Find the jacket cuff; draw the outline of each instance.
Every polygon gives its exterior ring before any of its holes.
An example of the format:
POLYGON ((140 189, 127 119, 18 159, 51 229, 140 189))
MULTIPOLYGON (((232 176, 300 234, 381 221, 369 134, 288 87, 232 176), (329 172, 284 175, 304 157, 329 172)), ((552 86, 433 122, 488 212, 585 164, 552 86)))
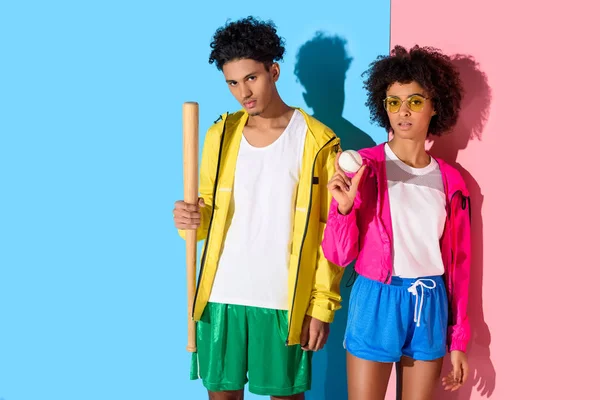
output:
POLYGON ((450 338, 450 343, 449 352, 457 350, 459 351, 466 352, 467 347, 468 343, 468 340, 463 340, 455 338, 450 338))
POLYGON ((335 311, 323 308, 315 304, 310 304, 306 313, 306 314, 323 322, 328 323, 332 323, 334 318, 335 311))
POLYGON ((356 212, 355 214, 356 205, 353 206, 348 214, 345 215, 340 213, 338 210, 337 205, 333 207, 332 207, 329 213, 329 220, 335 220, 340 223, 345 224, 356 220, 356 212))

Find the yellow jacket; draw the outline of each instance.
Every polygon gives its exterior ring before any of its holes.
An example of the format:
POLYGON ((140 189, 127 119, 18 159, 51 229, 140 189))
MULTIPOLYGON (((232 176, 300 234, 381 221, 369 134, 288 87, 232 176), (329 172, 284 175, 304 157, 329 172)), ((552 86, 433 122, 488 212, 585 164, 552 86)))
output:
MULTIPOLYGON (((344 270, 325 259, 321 246, 331 198, 326 186, 335 171, 334 162, 340 141, 330 129, 298 108, 303 115, 308 126, 298 187, 294 218, 288 282, 288 317, 289 327, 287 345, 299 344, 302 325, 305 314, 326 322, 332 322, 336 310, 340 308, 339 284, 344 270)), ((205 240, 199 270, 193 313, 194 320, 199 320, 210 296, 226 232, 232 218, 230 207, 237 157, 243 130, 249 116, 244 110, 231 114, 224 114, 207 132, 204 143, 200 168, 199 193, 207 206, 201 209, 202 223, 197 232, 198 241, 205 240)), ((184 231, 179 231, 183 238, 184 231)))

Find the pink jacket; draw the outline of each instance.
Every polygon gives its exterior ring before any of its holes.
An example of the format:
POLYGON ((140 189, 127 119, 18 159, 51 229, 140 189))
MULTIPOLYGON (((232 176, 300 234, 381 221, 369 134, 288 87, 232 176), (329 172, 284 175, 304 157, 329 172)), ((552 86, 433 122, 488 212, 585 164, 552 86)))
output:
MULTIPOLYGON (((366 166, 352 210, 348 215, 341 215, 337 210, 337 201, 332 200, 322 246, 326 258, 337 265, 346 266, 356 259, 355 269, 358 274, 384 283, 390 283, 393 270, 393 237, 385 162, 384 144, 359 151, 366 166)), ((440 241, 443 262, 445 267, 445 279, 450 306, 449 325, 449 351, 458 350, 465 351, 470 337, 470 327, 467 315, 467 303, 469 287, 471 250, 470 227, 470 200, 466 186, 459 172, 442 160, 435 158, 439 164, 446 194, 447 216, 444 232, 440 241)))

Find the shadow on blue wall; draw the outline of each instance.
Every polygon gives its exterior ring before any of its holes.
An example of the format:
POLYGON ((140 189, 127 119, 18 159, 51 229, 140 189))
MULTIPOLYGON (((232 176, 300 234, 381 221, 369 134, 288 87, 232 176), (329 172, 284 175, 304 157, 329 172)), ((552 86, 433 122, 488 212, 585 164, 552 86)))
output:
MULTIPOLYGON (((294 73, 305 90, 303 95, 307 106, 313 110, 313 116, 331 128, 341 140, 342 149, 358 149, 375 146, 375 142, 371 137, 342 116, 345 102, 345 88, 346 74, 352 61, 346 50, 346 40, 339 36, 317 32, 312 39, 303 44, 298 50, 294 73)), ((313 356, 313 379, 312 390, 306 394, 308 399, 316 400, 347 399, 346 356, 343 346, 343 340, 347 319, 347 307, 351 288, 354 278, 353 264, 346 268, 341 284, 342 309, 336 312, 327 344, 323 350, 313 356)))

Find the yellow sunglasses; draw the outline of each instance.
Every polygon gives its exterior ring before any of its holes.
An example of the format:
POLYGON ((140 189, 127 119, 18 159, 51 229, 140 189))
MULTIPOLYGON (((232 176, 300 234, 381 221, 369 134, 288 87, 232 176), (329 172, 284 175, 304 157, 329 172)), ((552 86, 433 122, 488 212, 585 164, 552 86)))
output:
POLYGON ((399 112, 403 103, 406 102, 409 109, 414 112, 421 112, 425 105, 425 101, 429 98, 416 94, 410 96, 404 101, 396 96, 389 96, 384 99, 384 107, 387 111, 391 113, 395 113, 399 112))

